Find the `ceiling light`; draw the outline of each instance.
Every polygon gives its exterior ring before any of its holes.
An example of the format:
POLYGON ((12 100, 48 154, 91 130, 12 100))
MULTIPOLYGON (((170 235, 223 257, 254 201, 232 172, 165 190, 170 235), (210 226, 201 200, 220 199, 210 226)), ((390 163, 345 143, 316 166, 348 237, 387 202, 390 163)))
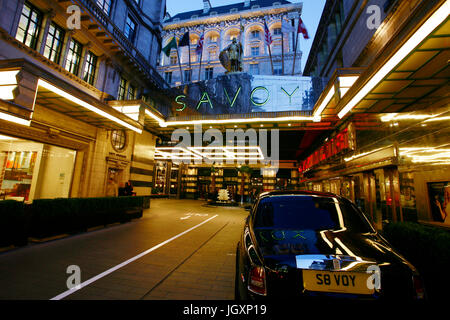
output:
POLYGON ((321 118, 321 114, 330 101, 334 95, 335 89, 334 84, 329 90, 325 97, 322 101, 318 108, 316 110, 313 115, 313 121, 316 122, 320 122, 321 118))
POLYGON ((30 124, 30 120, 28 120, 11 115, 6 113, 0 112, 0 119, 12 122, 23 125, 29 126, 30 124))
POLYGON ((203 124, 216 124, 239 123, 244 123, 267 122, 276 122, 299 121, 312 121, 314 117, 310 116, 288 116, 286 117, 262 118, 252 118, 230 119, 213 119, 182 121, 169 121, 164 123, 164 127, 171 126, 180 126, 190 124, 188 125, 203 124))

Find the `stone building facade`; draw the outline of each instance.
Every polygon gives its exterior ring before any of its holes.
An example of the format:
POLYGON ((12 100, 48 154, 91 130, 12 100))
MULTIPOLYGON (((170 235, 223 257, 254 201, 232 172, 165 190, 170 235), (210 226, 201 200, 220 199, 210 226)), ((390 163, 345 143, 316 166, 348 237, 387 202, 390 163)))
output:
POLYGON ((290 3, 289 1, 263 0, 244 1, 232 5, 213 7, 209 0, 204 0, 204 9, 181 13, 171 17, 166 17, 163 29, 163 45, 167 44, 174 36, 179 40, 186 31, 190 31, 190 46, 180 47, 178 52, 173 48, 169 57, 161 53, 158 70, 165 80, 175 86, 180 85, 182 79, 184 83, 202 80, 207 80, 226 73, 219 60, 219 53, 231 43, 234 37, 241 42, 243 47, 243 71, 250 74, 267 75, 301 75, 301 63, 302 53, 300 47, 295 50, 296 32, 281 33, 281 23, 283 19, 296 28, 298 23, 298 18, 302 12, 302 3, 290 3), (269 49, 264 40, 264 22, 265 20, 271 33, 273 41, 271 47, 272 64, 269 55, 269 49), (197 44, 202 33, 204 34, 203 51, 201 55, 196 55, 197 44), (295 53, 295 68, 293 68, 294 60, 295 53), (180 68, 182 74, 183 80, 180 75, 180 68))
POLYGON ((92 197, 118 194, 118 187, 131 180, 137 195, 150 195, 153 178, 153 153, 156 137, 145 128, 145 110, 154 110, 158 91, 169 87, 156 71, 155 67, 161 46, 161 20, 164 13, 165 1, 153 0, 87 0, 65 1, 39 0, 0 0, 0 199, 16 199, 28 201, 39 198, 74 197, 92 197))

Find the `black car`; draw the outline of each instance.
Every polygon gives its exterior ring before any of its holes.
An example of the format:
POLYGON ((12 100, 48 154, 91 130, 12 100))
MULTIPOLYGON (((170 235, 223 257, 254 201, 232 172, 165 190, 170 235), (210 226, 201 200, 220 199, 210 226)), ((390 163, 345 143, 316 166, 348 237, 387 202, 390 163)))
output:
POLYGON ((416 299, 425 299, 425 293, 420 276, 415 268, 394 250, 371 225, 363 213, 350 201, 342 197, 328 193, 300 191, 274 191, 261 194, 255 202, 246 221, 241 239, 237 246, 236 263, 236 282, 235 291, 236 299, 282 298, 305 297, 361 299, 365 300, 416 299))

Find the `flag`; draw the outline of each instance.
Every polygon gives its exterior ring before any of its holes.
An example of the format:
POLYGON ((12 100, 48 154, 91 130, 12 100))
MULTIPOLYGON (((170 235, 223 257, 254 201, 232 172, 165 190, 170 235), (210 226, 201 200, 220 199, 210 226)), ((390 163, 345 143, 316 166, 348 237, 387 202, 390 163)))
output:
POLYGON ((272 44, 272 37, 266 22, 265 20, 264 22, 265 38, 265 42, 268 46, 272 44))
POLYGON ((197 44, 196 50, 196 54, 199 55, 202 53, 204 37, 204 33, 203 32, 200 36, 200 37, 197 44))
POLYGON ((299 16, 298 28, 297 33, 301 33, 303 34, 303 38, 305 39, 309 39, 309 37, 306 27, 303 22, 301 18, 299 16))
POLYGON ((180 41, 179 42, 178 47, 189 46, 190 41, 189 32, 188 30, 182 37, 180 41))
POLYGON ((287 20, 283 19, 282 22, 282 32, 285 33, 295 32, 296 31, 294 26, 292 26, 292 24, 287 20))
POLYGON ((177 45, 175 37, 172 37, 172 38, 169 42, 162 50, 168 58, 170 55, 171 49, 173 48, 177 48, 177 45))

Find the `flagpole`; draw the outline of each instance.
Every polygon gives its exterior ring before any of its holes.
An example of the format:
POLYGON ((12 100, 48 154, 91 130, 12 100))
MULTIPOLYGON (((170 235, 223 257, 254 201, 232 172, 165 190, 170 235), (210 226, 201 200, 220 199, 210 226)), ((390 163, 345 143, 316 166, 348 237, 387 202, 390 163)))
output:
MULTIPOLYGON (((296 55, 297 51, 298 39, 298 34, 299 26, 297 26, 296 38, 295 40, 294 57, 293 62, 292 75, 294 75, 295 67, 296 55)), ((300 19, 298 22, 299 25, 300 21, 300 19)))
POLYGON ((242 53, 243 55, 242 48, 242 33, 243 29, 242 20, 242 16, 240 16, 240 21, 239 19, 240 24, 239 29, 239 45, 238 43, 239 53, 238 64, 238 68, 240 68, 242 59, 242 53))
POLYGON ((177 58, 179 66, 180 72, 180 76, 181 84, 183 84, 184 83, 183 78, 181 64, 180 60, 179 51, 178 44, 177 47, 177 58))
POLYGON ((282 29, 281 36, 281 41, 282 57, 282 75, 284 75, 284 33, 282 29))
POLYGON ((189 55, 188 54, 189 61, 189 70, 190 78, 190 82, 192 82, 192 74, 191 59, 191 51, 190 36, 189 39, 188 51, 189 55))
POLYGON ((273 63, 271 51, 270 45, 267 40, 267 35, 268 35, 270 35, 270 31, 266 21, 265 20, 265 42, 268 48, 270 60, 271 63, 272 75, 274 74, 273 63), (268 32, 267 34, 266 33, 267 32, 268 32), (267 28, 267 31, 266 30, 267 28))
POLYGON ((267 44, 269 53, 270 61, 271 62, 272 76, 274 73, 273 62, 272 60, 271 49, 269 44, 267 44))
MULTIPOLYGON (((202 44, 200 58, 199 68, 199 72, 198 81, 201 81, 201 67, 202 63, 203 49, 203 42, 202 44)), ((201 36, 203 35, 204 38, 204 34, 205 28, 204 28, 202 33, 201 36)), ((200 37, 198 41, 200 41, 201 37, 200 37)))

